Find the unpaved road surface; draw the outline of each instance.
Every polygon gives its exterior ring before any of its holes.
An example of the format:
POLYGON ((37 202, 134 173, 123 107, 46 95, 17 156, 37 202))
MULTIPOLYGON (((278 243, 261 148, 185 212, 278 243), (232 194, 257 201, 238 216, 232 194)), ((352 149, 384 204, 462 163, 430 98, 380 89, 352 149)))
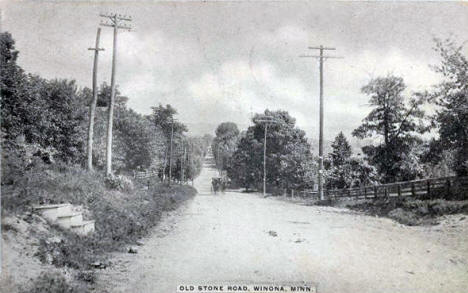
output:
POLYGON ((139 249, 138 254, 117 254, 113 260, 114 265, 100 274, 98 284, 101 291, 116 292, 173 293, 179 284, 220 284, 228 282, 246 283, 304 281, 316 283, 319 292, 425 292, 468 292, 468 238, 467 220, 461 216, 441 225, 429 227, 405 227, 390 220, 366 216, 343 209, 324 207, 309 207, 253 194, 230 192, 220 195, 212 195, 210 191, 210 179, 217 173, 207 164, 195 184, 200 193, 190 202, 166 217, 139 249))

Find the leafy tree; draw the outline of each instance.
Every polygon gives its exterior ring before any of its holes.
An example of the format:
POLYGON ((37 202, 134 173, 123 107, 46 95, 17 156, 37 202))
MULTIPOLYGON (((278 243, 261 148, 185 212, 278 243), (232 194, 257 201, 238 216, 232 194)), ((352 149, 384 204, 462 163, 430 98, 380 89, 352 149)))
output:
POLYGON ((332 143, 332 151, 329 155, 328 162, 327 174, 326 179, 326 188, 342 188, 349 187, 351 184, 351 158, 352 152, 351 147, 346 138, 342 132, 340 132, 332 143))
POLYGON ((436 86, 435 90, 431 94, 431 101, 438 107, 436 113, 433 117, 434 126, 437 126, 439 138, 432 142, 432 150, 431 155, 441 161, 444 153, 439 150, 449 151, 453 153, 453 159, 449 162, 452 168, 458 175, 463 176, 468 175, 468 60, 462 52, 464 46, 460 46, 449 40, 445 40, 435 39, 436 45, 435 49, 440 55, 442 60, 440 65, 434 67, 435 71, 441 74, 444 80, 436 86))
POLYGON ((15 49, 14 41, 9 33, 0 33, 0 83, 2 99, 1 108, 2 130, 6 143, 11 142, 19 137, 23 137, 26 144, 37 144, 54 152, 57 158, 67 162, 79 162, 83 159, 84 145, 83 141, 85 128, 87 91, 83 89, 78 89, 74 81, 62 80, 46 80, 37 76, 24 74, 22 69, 16 64, 19 52, 15 49))
POLYGON ((258 120, 266 116, 271 117, 278 122, 268 126, 267 137, 267 156, 266 160, 267 170, 267 183, 270 188, 289 189, 307 188, 305 181, 309 184, 313 184, 313 181, 306 177, 312 173, 310 169, 314 164, 311 164, 312 158, 310 150, 310 146, 305 136, 305 132, 295 126, 295 119, 289 115, 286 111, 273 111, 265 110, 264 114, 256 114, 253 119, 254 125, 249 127, 245 134, 241 137, 228 170, 228 176, 235 181, 239 182, 246 188, 253 186, 259 186, 263 179, 263 150, 265 125, 258 120))
MULTIPOLYGON (((126 106, 126 102, 128 98, 120 96, 120 93, 117 93, 115 108, 113 139, 113 166, 117 172, 128 172, 139 169, 155 169, 162 164, 166 147, 166 140, 164 135, 162 129, 154 125, 150 118, 140 114, 131 109, 126 106)), ((102 169, 105 165, 106 155, 106 138, 107 108, 97 108, 95 132, 96 132, 94 159, 95 165, 102 169)), ((104 89, 104 93, 110 94, 110 90, 107 90, 105 85, 100 89, 104 89)), ((104 95, 103 99, 107 99, 104 95)))
POLYGON ((424 113, 421 109, 424 99, 419 96, 414 97, 406 103, 402 93, 406 87, 402 78, 390 75, 371 80, 367 85, 362 88, 362 92, 370 96, 369 102, 373 109, 363 121, 362 125, 353 131, 353 135, 359 138, 374 137, 381 141, 375 145, 366 146, 362 149, 370 164, 376 167, 384 182, 388 182, 412 179, 421 174, 413 166, 418 165, 419 157, 413 153, 415 145, 420 144, 422 141, 419 135, 427 131, 427 127, 423 123, 424 113))
POLYGON ((18 136, 23 134, 22 118, 23 114, 21 104, 22 100, 18 99, 20 88, 23 82, 24 76, 23 70, 17 65, 18 52, 15 47, 15 42, 10 33, 9 32, 0 33, 0 86, 1 108, 1 123, 3 135, 6 142, 10 141, 18 136))
POLYGON ((350 175, 351 181, 348 186, 351 187, 373 185, 379 182, 379 176, 375 167, 369 164, 364 158, 358 157, 351 157, 349 162, 350 168, 350 175))
POLYGON ((232 180, 235 185, 241 186, 248 190, 256 186, 262 176, 261 169, 257 163, 263 159, 260 156, 258 141, 255 141, 253 131, 247 131, 242 133, 241 133, 239 141, 235 152, 234 152, 230 162, 227 167, 227 171, 228 177, 232 180))
POLYGON ((152 113, 150 116, 151 121, 156 125, 154 126, 160 127, 162 130, 166 139, 166 147, 165 154, 162 167, 162 172, 163 180, 169 173, 170 159, 171 135, 173 140, 172 145, 173 150, 177 148, 177 146, 181 140, 180 139, 187 130, 187 127, 183 123, 176 121, 174 117, 177 113, 177 110, 170 105, 162 106, 160 103, 158 107, 152 107, 152 113))
POLYGON ((227 167, 236 148, 238 140, 239 132, 238 128, 236 124, 232 122, 222 122, 217 128, 215 132, 216 136, 212 142, 212 151, 218 168, 221 169, 226 170, 227 167))
POLYGON ((170 139, 171 131, 177 134, 182 134, 188 130, 186 126, 182 123, 177 121, 173 121, 175 118, 176 113, 177 115, 177 110, 170 105, 169 104, 164 107, 161 104, 157 107, 152 107, 153 112, 151 116, 151 119, 155 125, 161 127, 167 139, 170 139))

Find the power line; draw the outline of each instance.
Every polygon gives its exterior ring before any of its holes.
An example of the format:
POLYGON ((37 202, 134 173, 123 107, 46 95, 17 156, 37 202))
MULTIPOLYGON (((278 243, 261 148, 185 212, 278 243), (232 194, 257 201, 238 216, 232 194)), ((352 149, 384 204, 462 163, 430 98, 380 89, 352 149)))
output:
POLYGON ((315 58, 319 59, 320 68, 320 104, 319 125, 320 123, 319 132, 319 161, 318 184, 318 189, 319 195, 321 200, 324 200, 323 187, 323 119, 324 121, 323 113, 324 115, 323 106, 323 63, 325 59, 329 59, 333 58, 334 59, 342 58, 344 57, 332 56, 324 56, 324 50, 336 50, 336 48, 330 47, 325 47, 321 45, 317 47, 309 47, 309 49, 314 50, 319 50, 320 54, 318 55, 304 55, 298 56, 304 58, 315 58))

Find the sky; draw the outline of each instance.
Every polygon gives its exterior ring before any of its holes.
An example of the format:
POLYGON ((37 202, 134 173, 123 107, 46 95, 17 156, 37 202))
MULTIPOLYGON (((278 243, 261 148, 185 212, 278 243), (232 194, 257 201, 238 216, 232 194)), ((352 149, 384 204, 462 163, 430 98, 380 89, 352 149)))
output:
MULTIPOLYGON (((440 61, 434 47, 433 37, 445 38, 450 37, 460 44, 468 40, 468 2, 309 2, 295 1, 155 2, 118 2, 2 1, 2 29, 11 32, 20 52, 19 63, 27 72, 39 74, 46 78, 60 78, 75 79, 80 86, 91 87, 93 54, 88 48, 94 46, 100 13, 115 13, 131 15, 133 32, 119 31, 117 47, 117 82, 122 95, 129 97, 128 106, 143 114, 150 114, 152 106, 171 104, 178 110, 178 119, 188 125, 191 134, 213 133, 219 122, 230 121, 237 123, 242 130, 249 126, 252 115, 266 110, 286 110, 297 119, 297 125, 304 130, 309 138, 318 137, 319 97, 319 68, 317 59, 298 57, 305 54, 314 55, 318 53, 307 47, 321 45, 337 48, 325 54, 344 58, 327 60, 324 65, 325 139, 332 140, 340 130, 349 136, 353 129, 357 128, 370 110, 367 97, 359 90, 373 78, 393 74, 403 77, 408 87, 405 93, 408 97, 415 91, 429 89, 441 79, 430 67, 440 61)), ((98 83, 110 82, 112 47, 112 28, 102 26, 101 45, 105 50, 100 55, 98 83)))

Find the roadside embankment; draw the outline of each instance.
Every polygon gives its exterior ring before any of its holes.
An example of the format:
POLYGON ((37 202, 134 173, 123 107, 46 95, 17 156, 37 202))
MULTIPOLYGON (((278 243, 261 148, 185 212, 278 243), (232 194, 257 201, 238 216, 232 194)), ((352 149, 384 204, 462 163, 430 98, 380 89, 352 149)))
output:
POLYGON ((310 206, 329 206, 341 208, 345 208, 364 213, 368 215, 389 218, 398 222, 398 223, 410 226, 423 225, 436 225, 446 216, 459 214, 460 215, 468 215, 468 200, 423 199, 407 197, 392 197, 373 199, 363 199, 345 198, 337 200, 325 200, 321 201, 308 198, 294 197, 295 198, 280 196, 282 197, 273 197, 279 200, 286 201, 298 204, 310 206))
POLYGON ((439 223, 439 218, 447 215, 462 214, 468 214, 468 200, 460 201, 453 201, 441 199, 427 200, 423 200, 411 198, 382 198, 384 199, 371 200, 349 201, 344 204, 344 206, 350 209, 364 212, 370 215, 390 218, 402 224, 411 226, 418 225, 433 225, 439 223))
POLYGON ((138 240, 149 233, 160 220, 163 212, 175 209, 183 202, 197 194, 194 188, 184 185, 167 186, 153 181, 148 188, 126 177, 107 178, 98 172, 87 172, 78 166, 48 165, 30 169, 15 181, 2 186, 2 204, 3 208, 2 225, 3 230, 4 254, 10 249, 21 252, 7 256, 0 281, 0 288, 9 288, 8 292, 84 292, 93 288, 95 270, 105 268, 110 265, 106 255, 113 251, 126 251, 132 246, 138 245, 138 240), (83 207, 85 217, 95 221, 95 232, 87 236, 80 236, 47 221, 33 211, 31 206, 39 204, 57 204, 68 203, 83 207), (40 289, 46 287, 51 287, 46 291, 40 289), (11 271, 10 266, 15 266, 15 270, 11 271))

